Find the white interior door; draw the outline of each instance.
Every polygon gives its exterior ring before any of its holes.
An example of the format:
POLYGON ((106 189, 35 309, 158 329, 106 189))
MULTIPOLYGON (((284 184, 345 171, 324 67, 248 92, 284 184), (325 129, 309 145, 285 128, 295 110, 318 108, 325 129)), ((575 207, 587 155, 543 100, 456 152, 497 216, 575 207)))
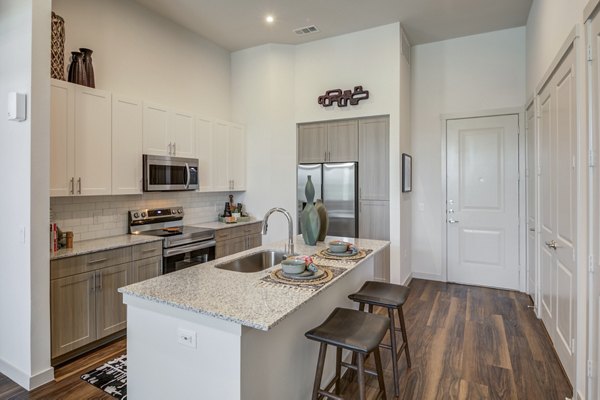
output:
POLYGON ((577 213, 576 126, 576 87, 574 71, 574 52, 571 47, 540 94, 539 166, 540 178, 540 196, 539 200, 541 225, 540 256, 541 304, 543 321, 551 337, 557 352, 571 383, 575 383, 576 292, 576 217, 577 213))
MULTIPOLYGON (((589 305, 589 321, 591 329, 589 344, 589 357, 592 361, 594 368, 592 368, 592 392, 589 396, 590 399, 600 400, 600 376, 599 372, 600 362, 600 326, 600 270, 598 261, 600 260, 600 175, 597 167, 590 169, 591 181, 592 202, 589 208, 590 221, 592 221, 590 233, 592 246, 590 250, 592 257, 593 266, 595 271, 591 276, 592 281, 589 305)), ((591 100, 592 134, 591 147, 596 155, 599 154, 600 128, 600 15, 596 15, 592 20, 590 26, 590 43, 592 51, 591 76, 591 100)))
POLYGON ((447 258, 448 280, 453 282, 519 290, 519 191, 518 138, 519 128, 517 115, 507 115, 476 118, 447 120, 447 258))
POLYGON ((536 191, 536 133, 535 129, 536 123, 534 102, 526 109, 526 174, 527 220, 527 292, 531 297, 537 306, 537 266, 536 223, 537 219, 536 212, 536 191))

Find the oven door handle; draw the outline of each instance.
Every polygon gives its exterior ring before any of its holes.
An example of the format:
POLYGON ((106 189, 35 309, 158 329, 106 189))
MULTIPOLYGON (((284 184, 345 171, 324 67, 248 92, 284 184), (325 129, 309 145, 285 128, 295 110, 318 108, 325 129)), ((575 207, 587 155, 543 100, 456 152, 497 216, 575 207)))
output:
POLYGON ((185 188, 188 189, 189 189, 189 186, 191 177, 189 164, 186 161, 185 165, 186 169, 186 181, 185 188))
POLYGON ((163 257, 167 257, 177 255, 197 250, 213 247, 217 244, 215 240, 207 241, 198 244, 191 244, 172 248, 164 249, 163 257))

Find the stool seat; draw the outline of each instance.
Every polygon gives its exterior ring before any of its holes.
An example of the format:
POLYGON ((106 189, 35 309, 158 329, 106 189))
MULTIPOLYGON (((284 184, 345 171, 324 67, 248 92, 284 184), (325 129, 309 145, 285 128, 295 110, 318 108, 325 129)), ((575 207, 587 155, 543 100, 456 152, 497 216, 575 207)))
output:
POLYGON ((352 300, 361 303, 373 304, 377 306, 397 308, 404 304, 409 294, 410 289, 405 286, 375 281, 366 281, 359 291, 348 296, 352 300))
POLYGON ((390 321, 388 317, 361 312, 356 310, 341 308, 336 308, 321 325, 305 333, 307 338, 325 343, 352 351, 367 354, 377 348, 389 328, 390 321))

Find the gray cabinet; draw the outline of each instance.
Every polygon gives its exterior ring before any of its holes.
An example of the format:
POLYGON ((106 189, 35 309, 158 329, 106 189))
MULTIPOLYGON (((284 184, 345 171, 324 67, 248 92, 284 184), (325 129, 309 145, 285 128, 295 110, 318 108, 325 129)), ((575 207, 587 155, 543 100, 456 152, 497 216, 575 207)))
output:
POLYGON ((387 117, 361 119, 359 122, 359 192, 360 200, 389 200, 389 121, 387 117))
POLYGON ((389 201, 361 201, 359 204, 359 237, 377 240, 389 240, 389 201))
POLYGON ((217 230, 215 235, 216 239, 215 258, 219 258, 257 247, 262 245, 261 223, 259 222, 217 230))
POLYGON ((343 121, 335 121, 323 123, 315 123, 303 124, 298 126, 298 163, 345 162, 358 161, 358 124, 357 120, 345 120, 343 121))
POLYGON ((122 294, 118 292, 118 288, 160 275, 162 261, 162 242, 158 241, 139 245, 126 247, 55 260, 51 261, 50 275, 51 319, 51 356, 54 361, 60 362, 77 354, 77 350, 83 348, 88 349, 101 344, 101 339, 123 332, 126 327, 126 308, 122 300, 122 294))
POLYGON ((129 277, 129 264, 125 263, 112 267, 105 268, 96 272, 98 281, 96 287, 96 309, 97 339, 100 339, 120 331, 126 328, 127 321, 126 314, 126 307, 122 300, 122 294, 118 292, 118 288, 125 286, 132 280, 129 277))
POLYGON ((52 357, 56 357, 88 344, 96 340, 96 333, 95 272, 89 272, 52 280, 50 285, 51 291, 51 347, 52 357))

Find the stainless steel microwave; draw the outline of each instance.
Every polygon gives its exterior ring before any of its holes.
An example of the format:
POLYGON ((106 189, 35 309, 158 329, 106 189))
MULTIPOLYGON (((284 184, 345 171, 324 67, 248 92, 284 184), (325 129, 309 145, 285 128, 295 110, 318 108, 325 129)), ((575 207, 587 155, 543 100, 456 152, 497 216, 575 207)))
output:
POLYGON ((189 158, 149 155, 143 155, 143 188, 144 192, 162 191, 189 191, 198 189, 198 160, 189 158))

